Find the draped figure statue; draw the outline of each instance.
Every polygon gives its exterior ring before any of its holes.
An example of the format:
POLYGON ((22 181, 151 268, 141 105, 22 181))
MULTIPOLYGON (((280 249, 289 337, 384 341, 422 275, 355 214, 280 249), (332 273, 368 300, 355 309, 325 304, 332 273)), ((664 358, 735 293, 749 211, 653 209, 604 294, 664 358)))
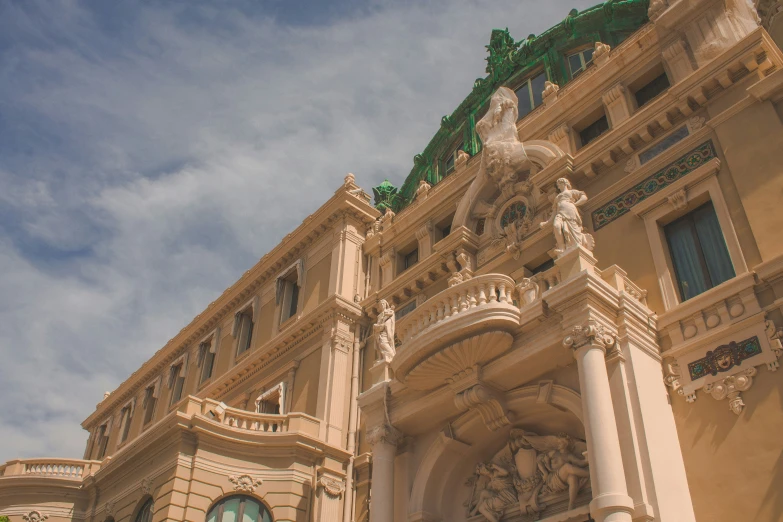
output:
POLYGON ((541 229, 552 222, 556 243, 555 254, 559 257, 566 251, 579 245, 591 251, 594 247, 594 238, 589 234, 584 232, 579 208, 587 201, 587 195, 582 191, 572 189, 569 179, 559 178, 556 183, 558 191, 553 202, 552 213, 548 221, 540 223, 541 229))
POLYGON ((375 343, 383 361, 389 364, 396 354, 395 343, 395 312, 385 299, 380 301, 381 310, 375 323, 373 326, 373 330, 375 338, 375 343))

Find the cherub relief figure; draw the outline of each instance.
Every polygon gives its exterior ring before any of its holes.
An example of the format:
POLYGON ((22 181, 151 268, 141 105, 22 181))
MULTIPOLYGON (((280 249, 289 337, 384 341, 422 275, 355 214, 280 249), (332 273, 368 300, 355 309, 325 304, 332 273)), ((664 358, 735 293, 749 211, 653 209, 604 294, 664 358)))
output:
POLYGON ((538 468, 542 475, 546 489, 553 493, 568 491, 569 495, 569 510, 572 509, 577 495, 582 486, 584 486, 589 478, 588 464, 587 460, 574 454, 573 450, 575 445, 569 436, 563 434, 546 436, 526 435, 525 439, 530 443, 531 447, 538 451, 537 462, 538 468))
POLYGON ((556 245, 555 252, 558 257, 567 250, 580 245, 591 251, 594 247, 594 238, 589 234, 584 232, 579 208, 587 201, 587 195, 582 191, 572 189, 569 179, 559 178, 556 183, 558 191, 553 202, 552 213, 548 221, 540 223, 541 229, 551 223, 553 224, 556 245))
POLYGON ((381 355, 381 359, 387 363, 390 363, 396 354, 395 343, 395 312, 385 299, 380 301, 381 310, 373 327, 376 346, 381 355))
POLYGON ((510 88, 500 87, 491 97, 489 110, 476 125, 476 130, 482 140, 484 151, 482 158, 482 166, 486 172, 498 185, 502 189, 517 182, 520 173, 530 169, 531 163, 517 133, 516 123, 518 114, 518 101, 516 95, 510 88))

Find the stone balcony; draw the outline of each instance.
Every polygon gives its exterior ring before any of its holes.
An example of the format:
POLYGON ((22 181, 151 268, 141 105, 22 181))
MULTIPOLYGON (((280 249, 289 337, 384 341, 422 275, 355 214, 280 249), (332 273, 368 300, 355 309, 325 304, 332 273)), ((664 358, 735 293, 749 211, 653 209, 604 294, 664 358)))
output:
POLYGON ((254 432, 270 435, 277 434, 300 433, 307 436, 318 438, 320 434, 321 421, 306 414, 296 412, 283 415, 258 413, 232 408, 211 399, 200 401, 201 410, 199 416, 207 418, 211 422, 235 430, 254 432))
POLYGON ((501 355, 509 349, 513 340, 512 334, 520 325, 520 311, 513 299, 515 282, 511 277, 501 274, 487 274, 478 276, 450 287, 429 299, 426 303, 400 320, 397 325, 398 336, 402 343, 391 365, 398 380, 415 389, 425 390, 435 388, 444 382, 453 380, 466 371, 483 364, 501 355))
POLYGON ((54 458, 42 459, 33 459, 12 460, 0 466, 0 478, 19 477, 51 478, 75 481, 80 481, 99 470, 102 462, 88 460, 76 459, 54 458))

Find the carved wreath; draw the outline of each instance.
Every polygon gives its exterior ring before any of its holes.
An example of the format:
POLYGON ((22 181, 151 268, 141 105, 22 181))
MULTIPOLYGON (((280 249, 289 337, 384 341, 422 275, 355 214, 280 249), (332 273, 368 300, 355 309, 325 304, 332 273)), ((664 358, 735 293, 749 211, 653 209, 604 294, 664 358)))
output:
POLYGON ((242 475, 233 475, 229 477, 229 481, 234 484, 234 490, 248 492, 252 492, 264 482, 260 479, 255 479, 246 473, 242 475))

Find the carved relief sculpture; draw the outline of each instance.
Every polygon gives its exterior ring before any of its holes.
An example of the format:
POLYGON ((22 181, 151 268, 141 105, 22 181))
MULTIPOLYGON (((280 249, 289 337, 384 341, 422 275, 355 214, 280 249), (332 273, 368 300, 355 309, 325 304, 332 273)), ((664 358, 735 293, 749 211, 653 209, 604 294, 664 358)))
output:
POLYGON ((512 429, 507 446, 490 462, 478 464, 475 474, 466 484, 474 488, 467 506, 469 517, 481 513, 488 522, 498 522, 508 508, 518 505, 521 513, 537 519, 547 507, 542 498, 556 498, 560 494, 568 493, 568 509, 573 509, 578 493, 589 483, 589 472, 587 460, 582 456, 586 451, 586 444, 565 434, 555 435, 541 435, 521 429, 512 429))
POLYGON ((240 475, 233 475, 229 477, 229 481, 234 484, 234 490, 237 491, 249 492, 252 493, 257 487, 261 485, 263 481, 260 479, 255 479, 249 475, 245 474, 240 475))
POLYGON ((49 519, 48 515, 43 514, 38 511, 32 511, 26 515, 21 516, 25 522, 39 522, 49 519))
POLYGON ((559 257, 567 251, 580 245, 592 252, 595 243, 593 237, 589 234, 584 232, 579 208, 588 200, 584 192, 572 188, 570 182, 565 178, 559 178, 556 183, 558 191, 554 198, 551 217, 548 221, 540 223, 541 229, 552 222, 556 243, 555 254, 559 257))
POLYGON ((377 349, 380 353, 382 361, 390 364, 396 353, 394 344, 395 334, 395 312, 385 299, 380 301, 381 310, 373 327, 374 336, 377 349))

